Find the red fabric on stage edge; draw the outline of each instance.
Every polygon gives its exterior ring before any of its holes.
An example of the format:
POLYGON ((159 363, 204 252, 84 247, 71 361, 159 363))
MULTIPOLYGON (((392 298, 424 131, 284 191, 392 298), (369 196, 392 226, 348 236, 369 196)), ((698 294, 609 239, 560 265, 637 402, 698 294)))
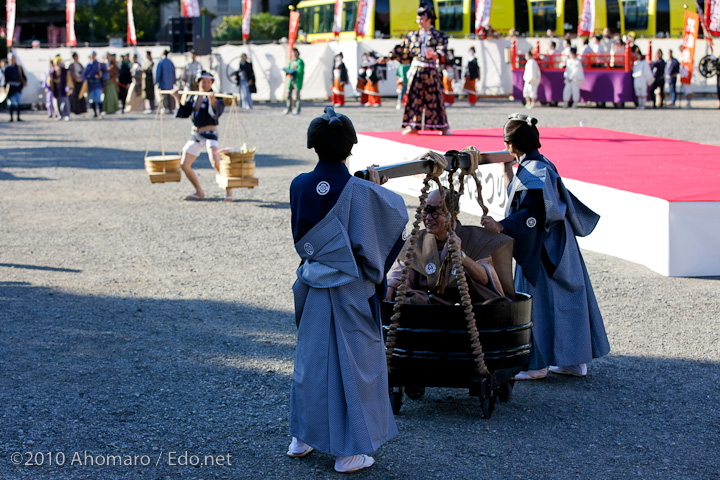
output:
MULTIPOLYGON (((633 134, 593 127, 540 127, 541 153, 554 163, 562 177, 663 199, 672 202, 720 201, 720 147, 684 141, 633 134)), ((504 149, 502 129, 453 130, 452 136, 442 136, 435 132, 422 132, 418 135, 403 135, 399 132, 359 132, 365 135, 444 152, 453 149, 459 150, 471 144, 481 151, 496 151, 504 149)))

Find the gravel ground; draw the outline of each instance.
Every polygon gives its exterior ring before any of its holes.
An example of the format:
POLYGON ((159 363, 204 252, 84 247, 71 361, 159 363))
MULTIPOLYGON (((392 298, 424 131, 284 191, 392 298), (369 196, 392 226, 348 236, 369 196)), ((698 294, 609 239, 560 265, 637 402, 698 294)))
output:
MULTIPOLYGON (((26 123, 3 124, 0 133, 0 473, 1 479, 238 479, 337 478, 331 456, 316 453, 300 461, 284 456, 288 441, 288 404, 295 340, 291 286, 298 260, 290 237, 288 187, 293 177, 314 167, 313 153, 305 149, 305 132, 310 119, 321 112, 321 104, 306 104, 301 117, 281 116, 281 105, 262 104, 243 117, 250 144, 257 144, 258 189, 237 191, 235 203, 225 203, 204 155, 198 162, 200 178, 211 199, 203 202, 182 202, 192 190, 188 182, 149 185, 142 160, 153 117, 135 114, 94 121, 86 115, 69 122, 49 122, 42 113, 25 114, 26 123), (116 460, 124 465, 96 465, 116 460), (197 461, 215 465, 190 466, 197 461)), ((511 402, 499 405, 490 420, 481 420, 478 401, 460 389, 430 389, 421 401, 406 400, 397 420, 401 434, 376 452, 377 465, 355 477, 387 479, 628 479, 719 479, 720 278, 666 278, 632 263, 586 250, 586 260, 610 337, 612 354, 592 363, 587 379, 550 378, 540 382, 517 384, 511 402)), ((652 111, 540 108, 534 111, 544 126, 595 126, 719 145, 717 100, 694 100, 695 110, 652 111)), ((500 127, 508 114, 521 108, 506 101, 486 100, 477 108, 453 107, 448 114, 453 128, 500 127)), ((400 113, 392 108, 362 109, 352 105, 345 109, 360 131, 399 129, 400 113)), ((166 120, 166 145, 176 148, 186 142, 188 121, 166 120)), ((418 200, 406 197, 410 209, 418 200)))

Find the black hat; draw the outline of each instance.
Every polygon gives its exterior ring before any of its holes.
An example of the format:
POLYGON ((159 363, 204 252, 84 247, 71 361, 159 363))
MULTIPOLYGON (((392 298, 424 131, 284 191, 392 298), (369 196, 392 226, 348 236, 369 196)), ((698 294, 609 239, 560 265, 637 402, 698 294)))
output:
POLYGON ((427 15, 430 19, 434 21, 436 19, 436 15, 433 0, 420 0, 419 6, 417 10, 417 16, 427 15))
POLYGON ((335 161, 341 161, 348 157, 353 145, 357 143, 357 136, 353 125, 350 119, 346 116, 341 114, 337 114, 331 106, 325 107, 323 115, 312 120, 308 128, 307 135, 307 148, 314 148, 318 154, 321 160, 330 162, 335 161))

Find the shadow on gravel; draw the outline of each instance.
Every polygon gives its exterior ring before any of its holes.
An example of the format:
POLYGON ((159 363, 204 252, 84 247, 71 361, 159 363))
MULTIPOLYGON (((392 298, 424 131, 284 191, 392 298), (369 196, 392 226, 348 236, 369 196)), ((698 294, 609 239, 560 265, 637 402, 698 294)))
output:
POLYGON ((7 172, 0 171, 0 181, 6 180, 15 181, 49 181, 50 179, 46 177, 19 177, 11 173, 7 172))
POLYGON ((35 270, 52 271, 58 272, 77 273, 81 273, 83 270, 55 267, 43 266, 23 264, 18 264, 0 263, 0 267, 5 267, 14 268, 35 270))
POLYGON ((144 169, 144 152, 117 149, 90 147, 58 147, 48 148, 39 147, 35 148, 6 148, 0 155, 0 168, 50 168, 55 167, 93 169, 144 169))
MULTIPOLYGON (((13 467, 9 461, 0 462, 0 478, 67 478, 204 478, 208 479, 313 478, 325 473, 335 479, 330 456, 317 453, 299 462, 283 456, 288 440, 288 402, 296 333, 292 312, 202 299, 111 297, 81 295, 20 283, 0 283, 0 357, 1 451, 63 451, 69 460, 75 450, 104 455, 151 455, 153 465, 129 467, 13 467), (200 455, 232 455, 232 466, 193 467, 167 465, 167 456, 156 467, 154 458, 170 450, 200 455)), ((681 359, 612 355, 592 362, 587 379, 550 376, 543 381, 516 383, 510 403, 499 403, 490 420, 481 420, 479 402, 464 389, 429 388, 422 400, 405 399, 397 420, 401 434, 377 452, 378 466, 357 478, 526 478, 715 478, 718 464, 715 452, 719 452, 717 386, 720 381, 720 363, 681 359)))
POLYGON ((298 165, 316 163, 316 161, 312 162, 295 158, 289 158, 276 156, 264 155, 256 155, 255 158, 257 168, 274 167, 281 167, 298 165))

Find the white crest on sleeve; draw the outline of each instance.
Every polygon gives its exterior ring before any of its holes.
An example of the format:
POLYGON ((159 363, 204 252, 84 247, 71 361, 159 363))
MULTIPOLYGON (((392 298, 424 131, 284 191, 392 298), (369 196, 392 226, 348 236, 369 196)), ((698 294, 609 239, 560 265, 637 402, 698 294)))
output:
POLYGON ((536 226, 537 222, 535 218, 533 217, 529 217, 526 221, 526 226, 529 228, 533 228, 536 226))
POLYGON ((326 181, 322 181, 317 184, 316 188, 316 192, 320 195, 326 195, 330 190, 330 186, 328 182, 326 181))
POLYGON ((404 230, 403 229, 402 235, 402 239, 403 241, 407 240, 408 234, 407 236, 407 232, 404 230))
POLYGON ((306 243, 305 243, 303 248, 308 255, 312 255, 314 253, 314 249, 310 242, 306 243))
POLYGON ((436 265, 433 263, 428 263, 425 268, 426 273, 430 275, 434 274, 436 270, 436 265))

